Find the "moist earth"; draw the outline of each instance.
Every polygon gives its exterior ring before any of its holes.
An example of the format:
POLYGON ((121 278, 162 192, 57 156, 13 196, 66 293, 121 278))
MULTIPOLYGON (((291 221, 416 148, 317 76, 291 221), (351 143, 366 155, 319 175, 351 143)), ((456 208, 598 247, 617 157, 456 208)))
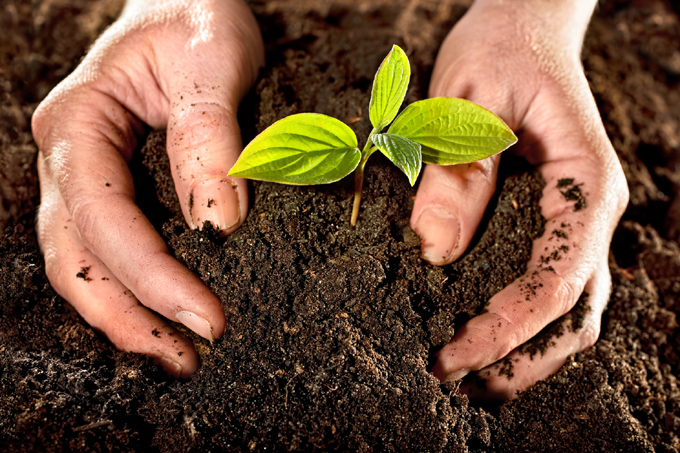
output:
MULTIPOLYGON (((624 167, 632 200, 615 233, 609 260, 614 285, 598 342, 588 350, 570 357, 560 371, 506 403, 475 403, 458 391, 457 383, 442 385, 428 372, 435 351, 452 337, 454 329, 482 310, 490 297, 524 272, 534 238, 563 231, 545 231, 539 203, 544 183, 540 174, 510 155, 503 157, 498 188, 477 236, 462 260, 445 267, 429 266, 419 258, 419 239, 408 225, 415 190, 387 160, 374 155, 368 163, 361 214, 356 228, 349 225, 352 196, 351 180, 320 187, 296 187, 254 182, 250 186, 251 211, 241 229, 224 239, 210 229, 191 231, 184 222, 172 184, 163 131, 153 131, 129 164, 135 176, 139 202, 175 255, 203 279, 222 301, 229 320, 225 337, 211 344, 184 330, 195 342, 203 366, 189 381, 173 381, 146 357, 116 351, 104 337, 92 330, 48 284, 35 232, 38 186, 35 164, 37 149, 30 132, 30 116, 41 99, 75 67, 92 40, 119 14, 121 1, 47 0, 32 2, 9 1, 0 16, 0 194, 0 380, 0 448, 4 451, 103 451, 380 450, 403 451, 680 451, 679 331, 680 289, 680 22, 677 5, 667 2, 605 1, 599 6, 584 45, 584 66, 609 135, 624 167)), ((464 12, 470 2, 394 1, 260 1, 251 1, 267 43, 267 65, 239 112, 245 143, 278 118, 302 111, 316 111, 342 119, 364 138, 370 133, 367 106, 373 74, 393 43, 407 50, 414 70, 407 103, 424 98, 437 49, 449 29, 464 12)), ((566 327, 557 320, 525 348, 533 356, 545 352, 566 327)), ((589 209, 586 197, 569 178, 558 182, 581 209, 589 209)), ((573 329, 588 308, 586 294, 569 317, 573 329)), ((85 268, 75 270, 73 278, 89 278, 85 268)), ((512 380, 512 369, 501 369, 512 380)))

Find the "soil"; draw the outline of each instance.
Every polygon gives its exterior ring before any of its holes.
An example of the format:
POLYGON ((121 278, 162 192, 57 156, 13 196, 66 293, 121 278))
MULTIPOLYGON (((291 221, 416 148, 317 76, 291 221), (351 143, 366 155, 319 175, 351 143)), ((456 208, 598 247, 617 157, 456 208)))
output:
MULTIPOLYGON (((29 3, 12 0, 0 10, 0 225, 4 228, 0 246, 0 449, 4 451, 219 451, 263 450, 438 451, 680 451, 680 330, 677 319, 680 309, 680 6, 666 1, 604 1, 599 7, 584 45, 584 66, 608 132, 626 172, 632 199, 617 229, 609 257, 614 286, 597 344, 570 358, 558 372, 505 404, 474 404, 452 384, 441 385, 428 371, 434 351, 450 339, 454 328, 481 311, 489 297, 522 274, 535 237, 564 231, 545 231, 538 203, 543 185, 541 176, 519 161, 504 156, 499 187, 479 234, 462 260, 445 268, 426 265, 419 257, 419 240, 407 224, 415 190, 386 160, 373 156, 367 168, 361 215, 357 228, 348 226, 352 199, 351 181, 311 188, 255 183, 250 186, 252 205, 244 226, 227 238, 186 228, 170 178, 164 131, 153 132, 131 163, 138 187, 139 202, 176 256, 201 277, 222 300, 229 319, 226 335, 211 345, 191 333, 203 365, 190 381, 174 381, 144 356, 120 352, 90 328, 48 284, 33 224, 38 201, 36 146, 31 137, 30 116, 41 99, 74 68, 90 43, 119 13, 121 1, 39 0, 29 3)), ((239 112, 245 142, 278 118, 301 111, 325 112, 350 124, 361 138, 369 133, 367 102, 375 69, 394 42, 408 51, 414 72, 407 103, 424 97, 438 45, 470 2, 414 0, 327 1, 250 1, 266 37, 268 65, 239 112)), ((525 349, 532 355, 541 353, 564 328, 557 321, 525 349)), ((587 210, 587 200, 573 180, 561 180, 563 194, 587 210)), ((585 293, 571 317, 575 329, 588 303, 585 293)), ((85 267, 73 278, 89 278, 85 267)))

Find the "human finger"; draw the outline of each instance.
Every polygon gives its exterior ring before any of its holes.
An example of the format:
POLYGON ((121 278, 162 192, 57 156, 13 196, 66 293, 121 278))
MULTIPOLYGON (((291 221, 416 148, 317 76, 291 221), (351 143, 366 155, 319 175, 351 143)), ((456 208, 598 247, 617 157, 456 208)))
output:
MULTIPOLYGON (((495 193, 500 154, 474 163, 448 166, 427 165, 424 171, 415 200, 411 218, 411 227, 421 237, 423 258, 432 264, 443 265, 453 262, 465 252, 475 234, 490 200, 495 193)), ((450 55, 451 44, 444 44, 437 58, 429 91, 429 97, 443 96, 467 99, 495 113, 513 129, 517 128, 516 99, 507 91, 499 90, 493 80, 489 80, 485 71, 480 70, 478 77, 471 79, 470 72, 460 69, 471 64, 450 55)), ((447 37, 447 43, 457 36, 453 33, 447 37)))
POLYGON ((198 367, 198 357, 189 339, 171 327, 159 317, 140 304, 136 297, 121 283, 102 261, 83 245, 76 227, 53 181, 46 176, 44 159, 40 154, 38 166, 40 175, 41 201, 37 222, 40 244, 44 254, 46 273, 52 285, 59 294, 70 302, 87 323, 104 334, 118 348, 125 351, 140 353, 156 358, 166 371, 176 377, 189 377, 198 367))
POLYGON ((174 181, 184 216, 190 226, 200 229, 206 220, 225 235, 236 229, 246 217, 248 205, 246 181, 240 178, 232 178, 227 175, 242 150, 241 135, 237 119, 237 111, 240 101, 257 77, 258 70, 264 63, 263 44, 257 23, 248 7, 242 2, 233 2, 231 14, 224 19, 235 22, 218 27, 211 36, 192 39, 192 45, 184 47, 184 58, 180 69, 175 59, 159 61, 159 70, 170 103, 168 125, 167 149, 174 181))
POLYGON ((556 179, 559 174, 577 175, 583 162, 575 160, 541 166, 546 182, 541 203, 546 222, 544 235, 534 241, 531 257, 525 274, 490 299, 485 312, 471 319, 456 332, 452 341, 439 351, 437 363, 433 371, 442 379, 458 379, 470 372, 479 370, 503 358, 511 351, 531 338, 551 322, 563 315, 573 307, 606 251, 613 229, 604 204, 610 203, 606 188, 598 180, 587 177, 583 179, 568 178, 556 179))
POLYGON ((601 261, 594 276, 586 285, 585 290, 574 309, 554 324, 555 329, 545 333, 549 338, 541 339, 541 344, 535 344, 536 339, 531 340, 513 351, 501 360, 475 373, 470 380, 465 380, 460 387, 460 391, 477 400, 505 400, 516 397, 519 392, 524 390, 536 382, 546 378, 559 370, 570 355, 586 350, 596 342, 600 332, 602 315, 608 302, 611 289, 611 279, 606 259, 601 261))
POLYGON ((39 147, 45 158, 41 177, 53 180, 57 186, 83 245, 102 261, 124 287, 128 288, 144 305, 169 319, 182 323, 198 334, 210 340, 222 335, 225 325, 225 318, 220 302, 201 281, 178 261, 170 255, 162 239, 134 202, 134 188, 129 170, 122 156, 129 154, 135 140, 134 129, 135 119, 113 98, 101 91, 84 89, 73 96, 87 96, 91 105, 97 105, 98 109, 93 111, 61 104, 60 115, 36 113, 34 117, 34 134, 39 147))
POLYGON ((421 237, 422 257, 432 264, 443 265, 451 263, 462 255, 470 243, 480 223, 489 201, 495 190, 500 156, 496 155, 475 163, 450 166, 429 165, 425 168, 415 201, 411 217, 411 227, 421 237))
POLYGON ((244 220, 248 210, 248 202, 246 180, 239 178, 233 178, 227 175, 242 150, 240 130, 236 118, 236 111, 224 102, 218 88, 213 84, 202 82, 195 87, 186 87, 179 99, 172 102, 168 127, 167 146, 175 186, 186 221, 193 228, 202 228, 205 221, 209 221, 221 234, 228 234, 237 228, 244 220))

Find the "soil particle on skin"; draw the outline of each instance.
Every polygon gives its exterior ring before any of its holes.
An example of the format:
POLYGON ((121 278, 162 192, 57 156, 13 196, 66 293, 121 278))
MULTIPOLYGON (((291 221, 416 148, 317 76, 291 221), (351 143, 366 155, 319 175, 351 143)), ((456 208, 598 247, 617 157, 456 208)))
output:
POLYGON ((521 355, 528 354, 532 360, 536 354, 545 355, 555 344, 555 340, 559 338, 566 332, 576 333, 582 328, 585 316, 590 310, 588 299, 589 295, 584 291, 570 312, 547 325, 540 333, 536 335, 529 341, 518 348, 521 355))
MULTIPOLYGON (((579 225, 546 225, 538 208, 544 180, 523 163, 504 155, 497 190, 477 236, 461 259, 451 266, 432 267, 421 260, 419 239, 408 225, 415 190, 387 160, 376 155, 369 160, 358 226, 348 226, 352 200, 351 180, 321 187, 295 187, 264 183, 250 183, 251 209, 242 227, 225 239, 209 227, 193 232, 186 224, 175 193, 163 132, 153 132, 129 164, 135 178, 137 201, 174 254, 210 287, 223 303, 228 320, 225 336, 211 344, 176 324, 195 344, 201 359, 201 369, 188 381, 172 380, 148 358, 120 352, 81 319, 48 283, 35 232, 34 215, 38 200, 36 149, 30 134, 30 115, 47 92, 73 69, 91 42, 121 9, 121 1, 43 0, 29 4, 12 0, 0 15, 0 68, 0 224, 4 230, 0 244, 0 451, 258 451, 266 449, 340 451, 680 451, 680 326, 680 250, 677 232, 680 148, 680 93, 677 89, 680 34, 678 11, 668 2, 602 2, 584 45, 584 66, 609 135, 628 179, 632 200, 615 234, 611 253, 612 291, 597 343, 588 350, 570 357, 559 371, 507 403, 480 405, 459 392, 459 381, 440 384, 428 371, 436 351, 471 317, 484 311, 489 298, 524 274, 534 238, 548 235, 549 245, 538 273, 555 272, 551 265, 574 250, 569 238, 579 225)), ((328 114, 349 123, 361 139, 370 133, 367 108, 373 74, 393 43, 403 46, 412 62, 413 76, 406 103, 424 98, 439 42, 471 2, 313 1, 284 0, 275 2, 251 1, 267 43, 267 66, 238 113, 245 143, 279 118, 305 110, 328 114)), ((537 361, 560 336, 589 331, 583 324, 591 303, 585 293, 571 312, 548 326, 521 350, 537 361)), ((556 182, 565 199, 585 209, 583 187, 571 176, 556 182)), ((524 276, 525 304, 539 304, 540 275, 524 276)), ((506 379, 518 379, 510 359, 499 366, 506 379)), ((85 265, 78 278, 90 278, 85 265)))
MULTIPOLYGON (((526 263, 530 257, 532 241, 544 234, 544 220, 537 208, 544 184, 542 178, 537 174, 524 173, 519 175, 508 175, 502 187, 493 215, 482 228, 483 232, 462 258, 452 265, 441 268, 432 267, 428 271, 427 286, 415 286, 410 293, 424 295, 421 300, 416 299, 415 307, 426 320, 431 343, 435 346, 442 346, 451 340, 455 328, 471 317, 481 312, 488 301, 493 295, 524 274, 526 270, 526 263)), ((410 266, 417 267, 418 263, 413 261, 410 266)))
POLYGON ((562 230, 555 229, 552 233, 555 236, 559 238, 566 239, 568 239, 568 235, 562 230))
POLYGON ((574 178, 564 178, 557 181, 557 187, 560 191, 565 200, 575 202, 573 208, 574 211, 580 211, 586 207, 586 200, 580 189, 581 184, 574 184, 574 178))
POLYGON ((76 277, 84 280, 88 282, 93 280, 88 275, 90 270, 90 266, 85 266, 87 267, 81 267, 81 271, 76 274, 76 277))

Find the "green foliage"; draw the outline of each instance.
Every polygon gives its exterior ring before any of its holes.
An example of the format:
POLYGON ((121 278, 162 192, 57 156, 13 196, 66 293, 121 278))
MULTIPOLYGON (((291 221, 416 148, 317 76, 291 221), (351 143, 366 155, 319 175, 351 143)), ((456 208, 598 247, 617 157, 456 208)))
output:
POLYGON ((478 105, 463 99, 441 97, 417 101, 407 107, 391 125, 388 132, 408 138, 422 145, 422 159, 425 163, 448 165, 474 162, 491 156, 506 149, 518 140, 513 133, 498 116, 478 105))
POLYGON ((375 76, 369 106, 369 114, 370 120, 375 129, 379 131, 391 123, 396 116, 403 102, 408 86, 410 78, 410 67, 408 59, 403 50, 395 44, 392 49, 380 66, 375 76))
POLYGON ((406 174, 411 185, 415 184, 423 163, 446 165, 469 163, 489 157, 506 149, 518 140, 513 133, 498 116, 480 106, 462 99, 448 98, 427 99, 413 103, 396 116, 405 97, 410 77, 410 67, 407 56, 402 49, 395 45, 379 67, 374 80, 369 107, 369 115, 373 128, 362 151, 358 149, 357 136, 347 125, 329 116, 313 113, 303 113, 290 116, 276 122, 256 137, 245 149, 228 175, 291 184, 319 184, 336 182, 355 170, 355 194, 352 224, 356 224, 363 181, 364 166, 372 153, 378 150, 406 174), (392 123, 386 134, 381 131, 392 123))
POLYGON ((229 173, 232 176, 291 184, 319 184, 335 182, 354 171, 360 161, 361 153, 358 148, 356 135, 347 125, 336 119, 325 115, 313 113, 301 113, 281 119, 257 136, 243 151, 240 157, 229 173))
POLYGON ((421 144, 402 136, 389 133, 383 133, 372 136, 372 140, 376 147, 392 162, 406 174, 411 185, 414 185, 420 171, 422 163, 421 152, 421 144))

